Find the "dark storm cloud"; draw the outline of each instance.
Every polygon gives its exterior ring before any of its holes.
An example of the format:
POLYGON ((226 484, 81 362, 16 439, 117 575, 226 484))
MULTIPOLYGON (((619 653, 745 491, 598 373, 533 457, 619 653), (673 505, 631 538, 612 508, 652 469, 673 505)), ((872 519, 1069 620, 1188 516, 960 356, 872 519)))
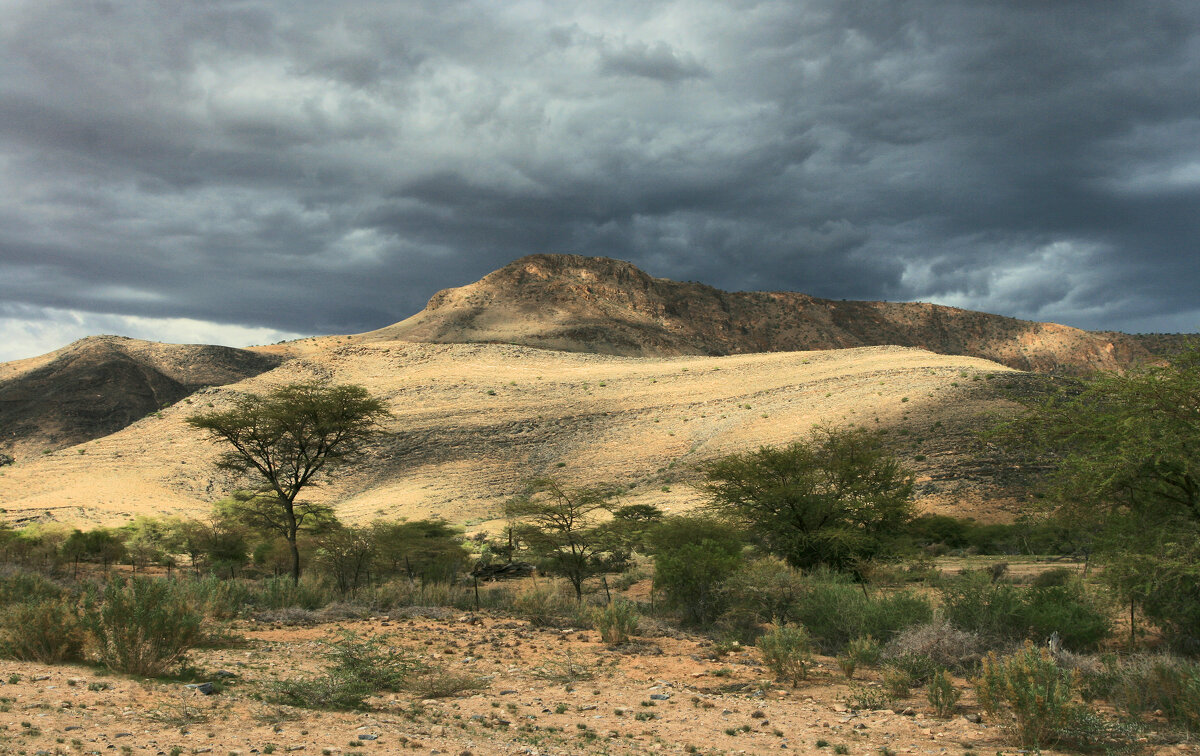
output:
POLYGON ((0 323, 11 338, 3 359, 89 327, 126 327, 167 339, 209 328, 213 338, 264 339, 311 332, 354 332, 378 327, 416 312, 435 289, 468 282, 526 253, 571 252, 627 258, 654 274, 735 289, 794 289, 834 298, 920 299, 1093 328, 1197 330, 1200 268, 1200 7, 1191 2, 751 2, 296 2, 14 2, 5 3, 0 50, 0 323))

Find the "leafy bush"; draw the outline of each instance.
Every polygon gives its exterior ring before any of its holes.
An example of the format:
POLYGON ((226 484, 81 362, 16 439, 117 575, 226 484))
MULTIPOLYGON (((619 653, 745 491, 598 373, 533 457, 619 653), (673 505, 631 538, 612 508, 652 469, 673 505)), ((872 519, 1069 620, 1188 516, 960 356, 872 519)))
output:
POLYGON ((298 583, 288 576, 275 576, 254 584, 255 589, 248 599, 252 604, 261 609, 301 608, 311 610, 320 609, 334 600, 336 594, 332 586, 322 580, 308 576, 303 577, 298 583))
POLYGON ((94 638, 100 662, 113 670, 141 676, 155 676, 163 674, 169 667, 183 660, 187 652, 199 640, 202 618, 177 591, 172 581, 138 577, 128 580, 114 579, 105 586, 99 601, 90 596, 85 608, 84 619, 85 625, 94 638))
POLYGON ((862 638, 857 638, 849 642, 837 657, 837 662, 847 679, 853 679, 855 672, 859 666, 873 666, 878 663, 881 656, 881 650, 879 644, 870 635, 862 638))
POLYGON ((697 543, 690 543, 655 554, 655 589, 662 593, 666 605, 681 612, 686 625, 706 625, 721 614, 725 607, 726 596, 719 591, 720 584, 739 567, 742 560, 740 544, 705 539, 697 543))
POLYGON ((619 644, 628 642, 630 638, 637 630, 640 618, 634 605, 627 601, 619 601, 610 602, 606 607, 593 611, 593 624, 605 644, 619 644))
POLYGON ((906 698, 910 693, 912 687, 918 683, 909 671, 901 668, 890 667, 883 670, 882 681, 883 685, 889 696, 895 699, 906 698))
POLYGON ((926 685, 942 668, 931 657, 917 653, 909 653, 888 658, 885 662, 886 668, 900 671, 907 675, 913 685, 926 685))
POLYGON ((365 708, 367 697, 380 691, 404 691, 416 676, 424 671, 424 666, 408 653, 388 644, 392 636, 382 635, 364 637, 343 628, 335 636, 324 641, 327 665, 320 674, 307 678, 292 678, 274 683, 265 693, 266 699, 272 702, 314 709, 347 710, 365 708))
POLYGON ((954 713, 961 693, 952 683, 945 669, 939 671, 928 681, 927 692, 927 698, 936 715, 940 717, 949 717, 954 713))
POLYGON ((797 620, 810 632, 818 648, 826 653, 837 654, 851 640, 868 635, 886 642, 905 628, 929 622, 932 616, 932 607, 927 599, 907 591, 867 597, 861 585, 855 583, 851 577, 826 571, 818 571, 805 577, 806 587, 803 600, 795 611, 797 620))
POLYGON ((1093 648, 1111 632, 1111 620, 1101 602, 1086 590, 1078 580, 1072 580, 1062 585, 1036 586, 1024 589, 1006 582, 993 582, 985 572, 965 573, 944 587, 942 609, 947 621, 961 630, 979 635, 994 645, 1029 639, 1044 639, 1056 631, 1066 647, 1079 650, 1093 648))
POLYGON ((1031 582, 1031 586, 1035 588, 1044 588, 1065 586, 1075 578, 1076 574, 1075 570, 1065 567, 1055 567, 1044 571, 1035 576, 1031 582))
POLYGON ((721 586, 720 592, 731 611, 744 613, 756 623, 787 624, 796 622, 798 608, 806 592, 806 582, 801 572, 777 557, 765 557, 748 562, 728 577, 721 586))
POLYGON ((52 663, 82 660, 84 633, 76 609, 71 601, 61 598, 42 598, 22 603, 14 603, 0 610, 0 656, 19 660, 52 663))
POLYGON ((1029 637, 1037 639, 1046 638, 1057 631, 1064 646, 1073 650, 1086 650, 1093 649, 1111 634, 1112 624, 1108 611, 1077 581, 1072 581, 1065 584, 1031 588, 1026 592, 1023 618, 1028 628, 1029 637))
POLYGON ((260 584, 244 580, 225 579, 211 575, 204 577, 176 581, 175 588, 180 595, 186 596, 189 603, 206 616, 218 619, 230 619, 240 616, 247 606, 253 603, 252 598, 260 584))
POLYGON ((0 575, 0 607, 16 604, 34 603, 50 599, 59 599, 66 595, 66 590, 57 583, 37 573, 29 572, 15 572, 8 574, 0 575))
POLYGON ((975 684, 978 701, 988 713, 1005 721, 1012 719, 1011 732, 1022 747, 1031 748, 1051 747, 1058 742, 1081 706, 1074 702, 1074 677, 1060 668, 1046 649, 1036 649, 1028 642, 1022 650, 1002 658, 991 652, 983 661, 981 673, 975 684))
POLYGON ((766 633, 758 639, 757 645, 765 665, 773 671, 778 679, 792 682, 794 687, 798 686, 800 681, 807 678, 809 666, 812 662, 810 637, 802 626, 782 626, 766 633))
POLYGON ((943 585, 941 609, 944 616, 949 623, 958 629, 981 636, 991 643, 1025 637, 1024 621, 1022 617, 1024 603, 1018 589, 1009 583, 994 583, 988 574, 978 571, 964 573, 943 585))

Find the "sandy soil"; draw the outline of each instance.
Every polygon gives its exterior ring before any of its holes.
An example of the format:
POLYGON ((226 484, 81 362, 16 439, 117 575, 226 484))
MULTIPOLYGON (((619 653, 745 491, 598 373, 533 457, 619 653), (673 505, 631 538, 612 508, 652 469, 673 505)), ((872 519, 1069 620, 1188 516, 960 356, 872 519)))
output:
MULTIPOLYGON (((268 682, 317 670, 322 639, 332 635, 332 627, 286 628, 250 623, 239 626, 248 643, 240 648, 194 652, 191 662, 206 678, 221 670, 234 673, 220 693, 206 697, 179 682, 134 680, 79 666, 56 667, 0 661, 0 753, 278 753, 326 754, 418 752, 432 754, 595 754, 700 753, 831 753, 841 744, 851 754, 877 754, 885 747, 898 754, 1016 753, 994 722, 971 723, 963 715, 977 713, 967 682, 955 681, 965 691, 958 714, 946 719, 935 717, 921 691, 885 710, 850 712, 846 700, 851 688, 831 658, 819 657, 808 683, 796 688, 775 683, 751 649, 714 659, 712 646, 698 637, 643 634, 626 647, 606 647, 591 630, 538 629, 523 621, 455 612, 443 619, 384 617, 338 624, 364 634, 389 633, 395 643, 448 670, 483 677, 486 689, 449 698, 418 700, 404 693, 371 698, 369 711, 322 712, 272 705, 255 699, 268 682), (578 674, 566 676, 569 663, 578 674)), ((1200 748, 1188 744, 1148 750, 1152 753, 1199 753, 1200 748)), ((853 684, 877 687, 876 673, 867 671, 853 684)))

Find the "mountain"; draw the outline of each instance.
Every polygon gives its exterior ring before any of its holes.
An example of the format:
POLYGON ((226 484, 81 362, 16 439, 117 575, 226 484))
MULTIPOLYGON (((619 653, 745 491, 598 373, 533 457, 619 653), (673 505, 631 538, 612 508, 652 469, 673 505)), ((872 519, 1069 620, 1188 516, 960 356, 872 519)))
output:
POLYGON ((115 336, 99 336, 82 339, 59 350, 36 358, 0 364, 0 451, 17 456, 64 448, 113 433, 146 415, 178 401, 202 387, 229 384, 272 369, 280 363, 279 357, 219 346, 162 344, 115 336))
POLYGON ((1121 369, 1149 361, 1178 342, 1165 336, 1155 340, 1113 332, 1090 332, 1056 324, 1034 322, 931 304, 827 300, 792 292, 727 292, 704 285, 651 277, 626 261, 570 255, 532 255, 518 260, 469 285, 437 292, 422 312, 389 327, 355 337, 360 342, 401 340, 438 343, 510 343, 566 351, 635 356, 718 355, 896 345, 988 359, 1019 370, 1068 374, 1121 369))
POLYGON ((1151 360, 1178 347, 1183 337, 1098 333, 927 304, 830 301, 795 293, 724 292, 704 285, 653 278, 627 262, 565 255, 535 255, 518 260, 473 284, 437 293, 421 313, 380 330, 355 335, 319 337, 252 349, 159 344, 109 336, 85 339, 42 357, 0 365, 0 451, 18 458, 0 469, 0 506, 12 522, 118 523, 138 514, 199 516, 240 484, 212 464, 221 450, 185 423, 196 409, 224 406, 237 393, 312 378, 363 385, 393 410, 387 433, 365 461, 305 495, 331 503, 349 523, 381 517, 441 517, 472 527, 499 527, 498 507, 528 476, 555 475, 575 484, 616 483, 625 487, 625 503, 651 503, 673 513, 699 504, 695 464, 721 455, 801 439, 815 423, 857 424, 886 431, 889 445, 918 475, 918 503, 924 510, 1010 520, 1020 508, 1029 475, 977 440, 977 431, 1013 408, 1012 392, 1037 394, 1061 380, 1045 373, 1077 374, 1099 369, 1119 370, 1151 360))

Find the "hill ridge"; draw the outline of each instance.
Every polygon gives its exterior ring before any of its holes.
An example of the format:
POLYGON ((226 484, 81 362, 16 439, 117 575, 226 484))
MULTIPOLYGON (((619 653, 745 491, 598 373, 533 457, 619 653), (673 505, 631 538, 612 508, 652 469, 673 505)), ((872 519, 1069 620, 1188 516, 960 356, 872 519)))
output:
POLYGON ((1123 370, 1155 359, 1173 344, 1172 337, 1145 338, 1116 332, 1098 332, 921 302, 835 301, 797 292, 727 292, 705 284, 652 277, 627 261, 575 255, 536 254, 521 258, 468 285, 435 292, 425 309, 404 321, 355 337, 362 342, 397 340, 438 343, 510 343, 575 352, 593 352, 626 356, 722 355, 896 345, 992 360, 1016 369, 1048 373, 1079 374, 1102 370, 1123 370))

